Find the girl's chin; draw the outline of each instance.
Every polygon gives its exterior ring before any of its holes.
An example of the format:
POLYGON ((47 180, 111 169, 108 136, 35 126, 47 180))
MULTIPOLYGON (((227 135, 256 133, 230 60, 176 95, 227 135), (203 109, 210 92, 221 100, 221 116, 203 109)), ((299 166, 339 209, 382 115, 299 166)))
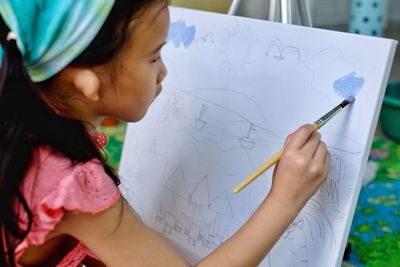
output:
POLYGON ((126 118, 123 118, 124 121, 133 123, 136 122, 137 122, 144 118, 147 113, 147 111, 148 109, 145 110, 140 113, 137 113, 133 114, 130 116, 126 118))

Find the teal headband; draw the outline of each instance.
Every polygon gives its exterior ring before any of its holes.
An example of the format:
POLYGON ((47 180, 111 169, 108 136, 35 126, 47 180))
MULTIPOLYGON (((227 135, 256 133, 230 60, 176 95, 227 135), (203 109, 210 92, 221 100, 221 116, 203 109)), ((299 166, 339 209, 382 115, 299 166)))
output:
POLYGON ((109 15, 115 0, 0 0, 0 14, 7 25, 16 35, 17 45, 22 55, 26 69, 30 77, 33 82, 41 82, 51 77, 63 69, 77 57, 91 43, 109 15))

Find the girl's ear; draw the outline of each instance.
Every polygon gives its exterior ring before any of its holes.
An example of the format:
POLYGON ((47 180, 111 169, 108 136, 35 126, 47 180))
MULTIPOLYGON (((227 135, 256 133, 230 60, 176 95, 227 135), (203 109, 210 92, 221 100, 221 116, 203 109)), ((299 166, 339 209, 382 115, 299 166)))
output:
POLYGON ((89 69, 74 69, 71 74, 70 78, 72 78, 70 82, 72 82, 75 88, 76 89, 81 92, 84 97, 91 101, 96 102, 100 99, 100 93, 99 95, 100 87, 100 79, 98 75, 93 70, 89 69))
POLYGON ((55 76, 57 77, 56 81, 55 86, 59 86, 66 96, 79 96, 83 98, 92 102, 97 102, 100 98, 100 91, 101 83, 99 74, 90 68, 83 68, 67 67, 55 76))

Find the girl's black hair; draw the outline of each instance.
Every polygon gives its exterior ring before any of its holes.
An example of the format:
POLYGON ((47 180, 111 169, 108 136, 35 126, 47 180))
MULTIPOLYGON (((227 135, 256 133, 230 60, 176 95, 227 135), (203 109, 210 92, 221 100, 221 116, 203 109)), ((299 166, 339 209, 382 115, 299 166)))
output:
MULTIPOLYGON (((42 146, 50 146, 56 151, 71 159, 73 163, 86 162, 95 158, 100 160, 106 172, 115 183, 119 185, 119 179, 116 173, 107 163, 103 157, 102 153, 87 132, 83 122, 58 115, 52 110, 40 96, 41 84, 36 84, 31 81, 24 67, 22 57, 17 47, 15 40, 7 40, 9 29, 0 17, 0 42, 3 48, 3 58, 1 72, 2 80, 0 86, 0 237, 0 266, 16 266, 14 254, 15 249, 30 231, 33 219, 33 215, 20 189, 24 176, 31 163, 34 150, 42 146), (19 211, 26 212, 28 219, 28 228, 20 229, 19 211)), ((126 38, 128 24, 133 16, 159 0, 116 0, 112 10, 103 26, 91 44, 71 65, 81 67, 98 65, 111 60, 122 46, 126 38)))

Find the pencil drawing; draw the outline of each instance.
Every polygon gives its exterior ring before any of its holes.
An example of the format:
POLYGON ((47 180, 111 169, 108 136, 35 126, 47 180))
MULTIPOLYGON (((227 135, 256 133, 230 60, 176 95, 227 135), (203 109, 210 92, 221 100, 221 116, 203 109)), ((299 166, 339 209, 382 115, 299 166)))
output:
MULTIPOLYGON (((144 221, 162 235, 200 258, 208 254, 241 227, 265 198, 272 186, 274 169, 268 170, 239 194, 233 195, 232 188, 264 163, 283 146, 287 136, 303 123, 318 118, 320 110, 328 109, 348 93, 361 95, 368 93, 375 97, 375 91, 370 89, 367 71, 357 59, 370 60, 348 46, 348 41, 337 40, 338 47, 322 38, 320 43, 297 39, 288 32, 282 31, 287 25, 244 23, 239 18, 225 17, 212 23, 192 15, 191 11, 181 10, 173 14, 173 27, 164 53, 169 74, 163 83, 163 92, 153 104, 144 120, 136 124, 129 125, 121 174, 124 187, 123 193, 143 217, 144 221), (259 36, 280 36, 271 39, 259 36)), ((325 128, 319 130, 331 153, 330 171, 326 180, 293 221, 260 266, 265 267, 318 267, 336 260, 343 246, 352 206, 359 179, 360 167, 365 159, 368 136, 359 130, 359 118, 370 124, 374 110, 365 105, 369 113, 361 114, 349 109, 325 128)), ((314 33, 292 28, 298 31, 309 37, 314 33)))
POLYGON ((221 72, 225 73, 230 79, 235 79, 239 74, 244 74, 246 65, 252 64, 249 58, 252 54, 252 48, 254 44, 257 40, 253 35, 248 26, 238 23, 226 29, 223 35, 219 37, 220 41, 223 47, 219 55, 223 57, 223 60, 221 64, 221 72))
POLYGON ((299 48, 292 46, 284 46, 282 40, 278 39, 275 39, 269 43, 265 53, 266 56, 272 55, 275 58, 281 60, 285 60, 286 57, 291 54, 294 54, 295 58, 297 58, 297 60, 301 60, 301 56, 299 48))

